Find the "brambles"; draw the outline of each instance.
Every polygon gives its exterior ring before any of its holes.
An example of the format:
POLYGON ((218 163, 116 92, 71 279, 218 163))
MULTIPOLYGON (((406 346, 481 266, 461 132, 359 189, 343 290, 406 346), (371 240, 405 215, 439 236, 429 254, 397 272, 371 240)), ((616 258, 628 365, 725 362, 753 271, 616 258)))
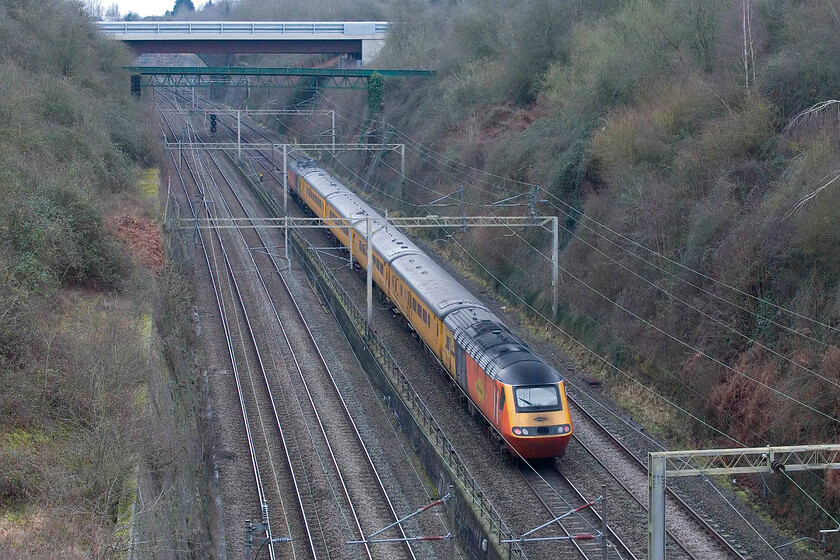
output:
POLYGON ((123 497, 129 496, 127 483, 143 451, 137 435, 143 415, 132 404, 133 391, 148 378, 148 351, 128 320, 136 311, 128 303, 141 281, 132 270, 120 247, 103 227, 103 218, 117 203, 113 195, 120 194, 125 205, 134 190, 136 166, 149 156, 148 137, 136 104, 130 100, 121 67, 130 61, 124 48, 97 35, 80 3, 25 0, 0 5, 0 34, 5 40, 0 62, 0 282, 0 408, 0 552, 3 557, 54 555, 64 557, 83 549, 92 556, 103 554, 108 542, 108 530, 123 497))
MULTIPOLYGON (((437 81, 424 86, 412 81, 395 85, 386 104, 386 120, 453 161, 421 156, 409 163, 409 174, 418 184, 449 193, 465 178, 484 204, 520 193, 527 182, 548 191, 536 212, 561 216, 562 323, 600 354, 618 356, 624 371, 747 443, 827 441, 837 438, 832 422, 764 389, 726 366, 772 385, 795 398, 832 413, 840 397, 836 389, 813 375, 834 376, 816 341, 837 346, 837 333, 796 316, 796 312, 830 326, 840 322, 840 233, 840 167, 837 163, 839 123, 834 105, 791 128, 790 119, 816 103, 835 99, 839 78, 837 17, 827 3, 707 0, 551 3, 535 0, 508 2, 485 0, 417 10, 425 25, 417 33, 402 27, 383 52, 389 63, 436 68, 437 81)), ((522 243, 470 232, 471 251, 522 298, 548 313, 550 289, 540 256, 522 243)), ((729 444, 696 423, 683 430, 662 426, 663 433, 708 445, 729 444)), ((651 404, 615 378, 609 386, 631 406, 651 404)), ((437 197, 417 184, 404 187, 405 198, 418 205, 437 197)), ((649 414, 654 422, 681 423, 667 415, 649 414)), ((385 170, 378 179, 389 184, 400 180, 385 170)), ((524 205, 508 211, 514 216, 530 210, 524 205)))

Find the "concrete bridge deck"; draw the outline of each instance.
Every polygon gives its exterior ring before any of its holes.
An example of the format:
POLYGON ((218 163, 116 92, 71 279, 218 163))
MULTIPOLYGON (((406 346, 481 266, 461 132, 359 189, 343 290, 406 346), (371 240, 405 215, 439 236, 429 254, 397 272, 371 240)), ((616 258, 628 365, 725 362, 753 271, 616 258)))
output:
POLYGON ((126 42, 136 53, 184 53, 207 54, 230 53, 312 53, 349 54, 365 62, 370 61, 382 46, 389 26, 389 22, 262 22, 240 21, 136 21, 132 22, 98 22, 99 29, 108 36, 126 42))

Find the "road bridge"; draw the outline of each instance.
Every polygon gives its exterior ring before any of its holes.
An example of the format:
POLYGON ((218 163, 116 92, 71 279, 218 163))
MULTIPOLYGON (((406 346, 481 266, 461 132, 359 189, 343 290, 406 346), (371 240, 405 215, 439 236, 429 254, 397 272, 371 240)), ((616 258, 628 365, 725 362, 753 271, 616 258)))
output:
POLYGON ((135 21, 131 22, 98 22, 99 29, 108 36, 124 42, 138 54, 153 53, 235 54, 257 53, 348 54, 365 64, 374 58, 384 43, 386 33, 390 24, 386 22, 262 22, 240 21, 135 21))

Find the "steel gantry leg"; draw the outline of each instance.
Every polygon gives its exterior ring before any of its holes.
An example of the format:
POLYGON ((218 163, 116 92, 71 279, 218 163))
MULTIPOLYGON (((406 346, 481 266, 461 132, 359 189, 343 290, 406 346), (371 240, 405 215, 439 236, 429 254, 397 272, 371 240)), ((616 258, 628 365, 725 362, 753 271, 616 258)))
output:
POLYGON ((367 271, 366 286, 367 298, 366 321, 367 329, 371 330, 372 312, 372 272, 373 252, 371 249, 371 229, 372 225, 370 215, 366 219, 366 237, 367 271))
POLYGON ((404 143, 400 145, 401 159, 401 169, 402 181, 405 182, 405 145, 404 143))
POLYGON ((665 560, 665 498, 666 476, 666 458, 650 453, 648 462, 649 482, 649 499, 648 556, 649 560, 665 560))
POLYGON ((608 556, 608 551, 609 545, 607 537, 609 530, 607 520, 607 488, 606 484, 602 484, 602 491, 601 498, 602 496, 601 515, 601 529, 602 537, 601 541, 602 553, 602 560, 607 560, 608 556))
POLYGON ((283 210, 285 218, 285 230, 284 245, 285 257, 289 259, 288 248, 288 243, 289 227, 287 202, 288 198, 288 176, 287 169, 288 161, 287 144, 282 144, 283 168, 283 210))
POLYGON ((553 315, 552 319, 556 320, 558 308, 558 291, 559 269, 559 218, 556 216, 552 218, 552 311, 553 315))

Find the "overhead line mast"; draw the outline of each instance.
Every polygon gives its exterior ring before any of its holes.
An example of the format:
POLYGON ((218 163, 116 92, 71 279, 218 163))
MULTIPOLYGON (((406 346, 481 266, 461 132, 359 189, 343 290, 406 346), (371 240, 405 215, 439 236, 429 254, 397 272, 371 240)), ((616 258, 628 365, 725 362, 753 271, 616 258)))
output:
MULTIPOLYGON (((840 469, 840 444, 817 445, 677 451, 648 453, 649 495, 648 560, 665 560, 665 497, 666 477, 707 476, 758 473, 774 473, 791 471, 840 469)), ((824 535, 836 529, 819 531, 824 535)))

